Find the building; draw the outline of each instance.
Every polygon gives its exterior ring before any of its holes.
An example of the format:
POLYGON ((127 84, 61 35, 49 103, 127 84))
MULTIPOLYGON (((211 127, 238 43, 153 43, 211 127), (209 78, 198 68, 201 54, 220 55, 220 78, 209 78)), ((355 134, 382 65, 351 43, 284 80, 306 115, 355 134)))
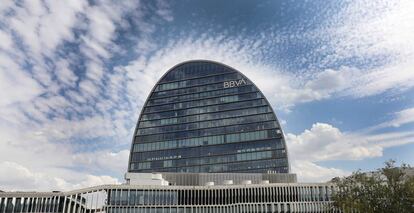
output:
POLYGON ((136 126, 128 166, 128 171, 125 176, 126 183, 119 185, 106 185, 71 191, 43 193, 37 192, 0 192, 0 213, 23 212, 53 212, 78 213, 107 212, 122 213, 143 212, 147 213, 176 212, 206 213, 225 212, 332 212, 329 206, 331 195, 335 187, 328 183, 297 183, 295 174, 290 173, 287 148, 281 128, 272 107, 257 87, 245 76, 235 69, 216 62, 200 60, 182 63, 169 70, 154 87, 145 103, 136 126))
POLYGON ((169 70, 159 81, 152 90, 142 109, 136 128, 129 161, 129 172, 157 172, 224 173, 228 172, 243 173, 289 173, 289 166, 285 141, 279 123, 271 106, 262 93, 248 78, 238 71, 225 65, 206 61, 193 61, 180 64, 169 70))

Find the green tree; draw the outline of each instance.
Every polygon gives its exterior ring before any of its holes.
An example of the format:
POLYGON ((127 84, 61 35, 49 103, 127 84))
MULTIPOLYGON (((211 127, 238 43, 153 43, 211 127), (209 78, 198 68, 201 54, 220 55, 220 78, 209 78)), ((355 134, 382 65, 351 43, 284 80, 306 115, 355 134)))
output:
POLYGON ((403 163, 400 167, 395 167, 395 161, 391 160, 385 163, 385 167, 377 170, 376 172, 364 173, 360 171, 354 172, 351 176, 342 178, 335 178, 331 181, 337 185, 337 189, 333 195, 333 204, 334 208, 343 210, 343 212, 351 212, 356 211, 366 213, 396 212, 401 213, 414 213, 414 174, 409 174, 414 172, 413 168, 403 163))

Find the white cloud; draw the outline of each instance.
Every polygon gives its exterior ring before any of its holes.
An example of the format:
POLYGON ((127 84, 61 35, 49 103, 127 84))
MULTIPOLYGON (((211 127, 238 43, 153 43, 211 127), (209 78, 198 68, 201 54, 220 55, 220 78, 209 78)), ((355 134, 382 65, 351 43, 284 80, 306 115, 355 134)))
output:
POLYGON ((1 30, 0 31, 0 49, 6 50, 10 50, 13 46, 13 44, 12 37, 8 34, 5 32, 1 30))
POLYGON ((310 80, 305 83, 304 88, 314 92, 318 94, 319 99, 329 98, 333 94, 342 91, 351 85, 349 84, 353 81, 350 80, 357 77, 360 73, 347 67, 343 67, 342 69, 336 70, 328 69, 318 73, 313 74, 310 80))
POLYGON ((51 177, 41 173, 34 173, 25 167, 24 167, 19 164, 12 162, 5 161, 5 162, 0 163, 0 174, 7 174, 7 176, 0 176, 0 181, 3 187, 2 190, 17 190, 19 189, 28 191, 33 190, 40 188, 45 188, 45 190, 54 190, 64 188, 67 183, 62 179, 51 177))
POLYGON ((70 69, 68 61, 64 60, 60 60, 56 62, 55 74, 58 80, 69 87, 75 87, 76 82, 78 79, 78 78, 74 72, 70 69))
POLYGON ((9 9, 14 10, 15 14, 14 18, 7 17, 5 14, 1 14, 4 22, 23 40, 25 46, 29 47, 29 50, 36 55, 51 54, 56 47, 64 40, 73 40, 73 33, 71 29, 73 28, 76 22, 76 16, 78 13, 83 11, 86 1, 73 1, 62 2, 52 1, 25 1, 20 4, 10 5, 9 9))
POLYGON ((389 91, 395 91, 399 92, 404 91, 414 86, 414 73, 413 69, 414 65, 413 61, 414 57, 411 59, 406 59, 409 61, 394 62, 383 67, 378 68, 374 69, 355 77, 350 79, 350 83, 344 92, 344 94, 348 94, 357 97, 363 97, 375 95, 383 93, 389 91))
POLYGON ((395 118, 389 122, 389 125, 394 127, 398 127, 405 124, 413 123, 414 121, 414 108, 409 108, 395 113, 395 118))
POLYGON ((361 132, 342 132, 337 128, 329 124, 323 123, 315 123, 308 131, 308 129, 297 135, 290 133, 286 135, 287 144, 293 172, 297 173, 300 179, 304 181, 319 181, 328 180, 334 177, 346 175, 351 172, 335 168, 328 168, 318 165, 319 162, 334 160, 363 160, 368 158, 379 157, 383 156, 383 152, 386 148, 399 146, 405 144, 414 143, 414 133, 409 131, 405 132, 401 131, 385 133, 374 133, 369 131, 361 132))
POLYGON ((414 123, 414 108, 408 108, 394 113, 392 114, 393 118, 390 120, 374 126, 372 127, 367 128, 363 131, 368 132, 386 128, 391 127, 397 128, 403 125, 408 124, 414 123))
POLYGON ((80 174, 74 173, 70 174, 77 177, 75 181, 69 183, 64 177, 55 174, 51 175, 50 173, 46 172, 37 172, 27 168, 17 163, 13 162, 6 161, 0 163, 0 174, 7 174, 7 176, 0 176, 0 182, 3 187, 5 187, 0 190, 15 191, 23 190, 25 191, 40 190, 45 191, 68 190, 76 189, 93 186, 107 184, 115 184, 119 182, 118 180, 109 176, 98 176, 86 174, 80 174))
POLYGON ((359 136, 351 134, 343 133, 337 128, 329 124, 321 123, 317 123, 312 125, 311 129, 305 131, 298 135, 288 134, 286 138, 288 142, 289 149, 292 159, 317 161, 330 160, 358 160, 366 158, 377 157, 382 155, 383 147, 376 144, 368 143, 368 142, 365 136, 359 136))
POLYGON ((330 20, 325 28, 322 29, 324 38, 330 47, 325 49, 334 53, 328 56, 328 63, 352 58, 356 58, 369 64, 373 63, 380 65, 374 68, 366 68, 362 74, 354 78, 348 79, 350 86, 348 89, 348 93, 354 96, 359 97, 374 95, 382 93, 391 90, 400 90, 414 87, 414 75, 413 69, 414 53, 414 44, 412 41, 414 34, 414 2, 410 0, 404 0, 391 2, 384 0, 373 1, 365 0, 364 1, 352 2, 342 9, 341 13, 330 20))
POLYGON ((29 101, 36 97, 44 92, 44 89, 40 86, 38 82, 33 79, 29 74, 21 70, 20 66, 13 61, 10 57, 0 52, 0 97, 2 97, 0 100, 0 107, 2 107, 15 103, 19 101, 29 101))
MULTIPOLYGON (((121 181, 116 178, 109 176, 109 174, 120 177, 126 170, 128 154, 126 151, 117 152, 103 151, 90 152, 82 154, 73 152, 73 144, 51 142, 49 134, 54 130, 42 131, 26 130, 26 132, 19 132, 17 126, 6 126, 0 125, 1 132, 0 133, 1 142, 0 157, 0 184, 3 190, 39 190, 43 191, 60 190, 68 190, 102 184, 117 183, 121 181), (89 161, 77 158, 83 155, 89 161)), ((89 148, 94 145, 89 143, 89 148)))
POLYGON ((89 20, 91 22, 89 28, 90 32, 89 34, 93 39, 95 41, 99 43, 108 43, 112 39, 115 28, 114 23, 109 14, 111 14, 110 12, 105 9, 112 9, 101 5, 101 7, 97 6, 90 7, 86 13, 89 20))
POLYGON ((73 157, 75 164, 88 168, 99 171, 100 170, 106 170, 114 172, 126 172, 127 170, 129 156, 130 150, 126 149, 127 150, 122 150, 118 152, 113 152, 110 150, 106 150, 91 152, 87 152, 74 155, 73 157))
POLYGON ((320 166, 310 161, 292 160, 292 169, 293 173, 296 173, 298 178, 298 182, 325 182, 330 180, 335 177, 341 177, 346 176, 350 174, 350 172, 335 168, 328 168, 320 166))

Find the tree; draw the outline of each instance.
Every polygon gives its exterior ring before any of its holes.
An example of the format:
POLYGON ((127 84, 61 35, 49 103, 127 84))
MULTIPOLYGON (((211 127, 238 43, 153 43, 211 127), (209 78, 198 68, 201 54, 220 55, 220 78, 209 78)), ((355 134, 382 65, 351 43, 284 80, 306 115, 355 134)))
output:
POLYGON ((355 212, 353 211, 368 213, 374 212, 377 213, 385 212, 412 213, 414 212, 414 175, 408 173, 414 171, 409 165, 403 164, 399 167, 395 167, 395 161, 391 160, 385 163, 385 167, 377 170, 376 172, 364 173, 360 171, 354 172, 351 176, 342 178, 335 178, 331 181, 336 184, 337 188, 334 193, 332 199, 334 208, 343 210, 343 212, 355 212))

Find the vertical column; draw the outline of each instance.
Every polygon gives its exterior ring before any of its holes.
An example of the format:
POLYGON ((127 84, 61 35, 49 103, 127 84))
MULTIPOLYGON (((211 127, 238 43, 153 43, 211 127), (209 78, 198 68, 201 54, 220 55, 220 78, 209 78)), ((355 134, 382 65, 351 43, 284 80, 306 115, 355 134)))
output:
POLYGON ((54 212, 56 203, 57 202, 56 197, 58 196, 53 196, 49 199, 51 200, 50 204, 51 203, 50 205, 49 212, 54 212))
POLYGON ((313 201, 313 195, 312 190, 312 186, 308 186, 308 191, 309 195, 308 193, 309 200, 310 202, 313 201))
POLYGON ((41 199, 39 197, 35 197, 34 199, 34 203, 33 212, 38 212, 39 199, 41 199))
MULTIPOLYGON (((23 212, 27 212, 26 208, 25 210, 26 206, 27 198, 26 197, 22 197, 22 202, 21 213, 23 212)), ((1 205, 1 201, 0 201, 0 205, 1 205)), ((1 200, 1 197, 0 199, 1 200)), ((1 210, 1 207, 0 208, 1 210)))
POLYGON ((227 193, 226 200, 225 204, 228 205, 232 203, 231 201, 233 196, 233 189, 231 188, 225 190, 227 191, 226 195, 227 193))
POLYGON ((39 197, 37 199, 36 197, 35 211, 36 212, 40 212, 41 204, 41 199, 43 198, 39 197))
POLYGON ((200 203, 198 204, 203 205, 204 205, 204 191, 206 190, 201 189, 200 192, 200 198, 199 196, 200 200, 200 203))
POLYGON ((238 203, 239 202, 239 198, 238 198, 240 194, 239 191, 240 188, 238 186, 237 188, 233 188, 233 195, 232 204, 234 205, 238 203))
POLYGON ((4 207, 5 209, 4 204, 4 200, 7 198, 0 197, 0 213, 3 213, 4 211, 4 207))
POLYGON ((38 199, 37 212, 42 212, 44 198, 42 197, 38 199))
POLYGON ((287 199, 288 197, 288 202, 291 202, 292 200, 292 187, 290 186, 287 187, 288 191, 288 194, 287 199))
POLYGON ((45 201, 46 205, 44 213, 45 212, 50 212, 51 210, 52 200, 53 196, 51 197, 46 198, 46 203, 45 201))
POLYGON ((64 201, 63 199, 63 204, 62 213, 66 213, 66 207, 67 209, 66 205, 67 201, 67 197, 65 194, 63 197, 64 201))
POLYGON ((34 210, 34 199, 36 198, 30 197, 29 196, 28 207, 28 212, 33 212, 34 210))
MULTIPOLYGON (((95 208, 95 212, 98 212, 98 209, 99 205, 103 206, 101 207, 106 206, 108 206, 109 203, 108 202, 109 192, 112 189, 108 189, 108 192, 106 194, 107 198, 105 199, 107 203, 106 204, 105 206, 105 203, 100 204, 99 202, 99 199, 100 193, 104 193, 104 190, 97 190, 96 193, 96 199, 95 208)), ((99 208, 100 211, 102 209, 100 208, 99 208)))
POLYGON ((275 188, 275 192, 276 194, 275 193, 276 202, 281 202, 280 189, 280 187, 278 186, 276 187, 275 188))
POLYGON ((67 213, 75 213, 75 211, 76 205, 75 207, 76 194, 72 194, 70 197, 69 201, 69 205, 70 211, 67 213))
POLYGON ((258 200, 258 195, 259 197, 258 192, 258 187, 255 187, 251 188, 252 192, 252 198, 251 202, 254 203, 256 203, 258 200))
POLYGON ((82 213, 83 207, 82 203, 83 199, 82 200, 83 196, 83 193, 79 193, 79 204, 78 213, 82 213))
POLYGON ((46 198, 46 203, 45 201, 46 205, 44 213, 45 212, 51 212, 52 205, 53 199, 54 196, 46 198))
POLYGON ((71 213, 75 213, 76 207, 76 202, 77 194, 73 194, 70 198, 70 205, 71 213))
POLYGON ((33 212, 34 205, 33 201, 34 203, 34 198, 29 198, 28 208, 28 212, 33 212))
POLYGON ((33 197, 31 197, 29 201, 29 208, 28 206, 29 211, 27 212, 34 212, 35 202, 34 204, 35 198, 33 197))
POLYGON ((59 212, 59 208, 61 204, 60 201, 61 203, 61 196, 56 196, 55 203, 53 210, 53 212, 59 212))
POLYGON ((278 194, 278 202, 283 202, 283 188, 284 187, 280 186, 278 188, 277 186, 278 194))
MULTIPOLYGON (((16 197, 11 197, 10 200, 11 198, 11 203, 10 201, 11 207, 11 212, 14 213, 14 211, 16 204, 16 197)), ((9 210, 9 207, 8 208, 9 210)))
POLYGON ((45 198, 45 203, 44 201, 45 207, 43 212, 50 212, 50 209, 52 201, 51 202, 52 197, 49 197, 45 198))
POLYGON ((41 205, 40 212, 44 212, 46 210, 47 204, 47 198, 45 197, 41 199, 41 205))

